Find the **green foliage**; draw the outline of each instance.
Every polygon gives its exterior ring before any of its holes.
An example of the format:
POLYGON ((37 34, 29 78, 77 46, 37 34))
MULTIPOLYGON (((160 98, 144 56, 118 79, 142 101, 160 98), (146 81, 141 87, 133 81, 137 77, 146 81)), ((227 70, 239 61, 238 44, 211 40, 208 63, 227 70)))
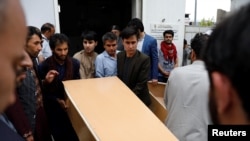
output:
POLYGON ((205 27, 213 26, 214 24, 214 19, 213 18, 209 18, 207 19, 203 18, 199 23, 200 26, 205 27))

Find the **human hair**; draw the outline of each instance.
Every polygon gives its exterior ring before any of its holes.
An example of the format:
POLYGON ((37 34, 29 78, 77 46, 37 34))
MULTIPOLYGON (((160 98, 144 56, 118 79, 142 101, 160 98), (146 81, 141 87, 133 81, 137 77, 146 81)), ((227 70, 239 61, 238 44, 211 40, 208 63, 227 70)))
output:
POLYGON ((139 37, 139 33, 138 30, 134 29, 136 28, 131 27, 127 27, 123 29, 120 35, 120 36, 122 39, 126 39, 130 38, 130 37, 135 35, 138 41, 139 37))
POLYGON ((113 33, 112 32, 109 32, 105 33, 102 37, 102 41, 104 45, 106 43, 104 42, 108 40, 111 41, 116 41, 117 40, 117 36, 113 33))
POLYGON ((119 26, 117 25, 112 25, 111 28, 111 30, 119 30, 120 31, 121 30, 119 26))
POLYGON ((142 22, 139 18, 134 18, 130 20, 127 25, 129 27, 134 27, 138 32, 140 29, 140 32, 144 32, 144 26, 142 22))
POLYGON ((26 38, 26 42, 28 42, 31 38, 34 34, 35 35, 39 36, 40 39, 42 39, 42 37, 40 29, 34 26, 28 26, 27 29, 28 29, 28 33, 26 38))
POLYGON ((98 41, 98 37, 96 32, 91 30, 85 30, 87 31, 83 31, 81 35, 82 40, 86 39, 87 40, 93 40, 97 42, 98 41))
POLYGON ((250 105, 249 98, 250 100, 249 87, 249 83, 247 83, 250 79, 250 63, 247 61, 250 60, 250 42, 249 38, 250 30, 250 5, 248 4, 247 6, 243 6, 237 11, 219 23, 214 29, 210 37, 209 37, 207 46, 204 51, 203 59, 205 62, 207 70, 208 70, 211 83, 212 83, 211 78, 211 74, 214 72, 218 72, 222 74, 228 78, 232 85, 232 86, 236 91, 242 103, 242 105, 248 116, 248 119, 250 119, 250 105))
POLYGON ((201 59, 202 51, 205 47, 207 43, 207 38, 205 34, 200 33, 196 33, 195 35, 191 40, 191 47, 195 53, 196 54, 196 58, 199 59, 201 59))
POLYGON ((41 32, 44 33, 47 31, 51 31, 52 29, 53 27, 54 29, 54 25, 50 23, 46 23, 42 25, 41 28, 41 32))
POLYGON ((164 38, 166 34, 171 34, 173 38, 174 36, 174 31, 172 30, 166 30, 163 32, 163 36, 164 38))
MULTIPOLYGON (((68 43, 67 44, 69 48, 69 39, 65 34, 61 33, 55 33, 51 38, 49 44, 51 49, 53 53, 52 53, 53 55, 52 56, 56 55, 54 53, 54 49, 55 51, 56 46, 60 45, 64 43, 68 43)), ((65 74, 63 80, 67 80, 72 79, 73 75, 73 65, 71 57, 67 56, 65 60, 66 68, 65 74)), ((49 57, 47 61, 49 62, 49 68, 50 70, 54 69, 57 70, 57 67, 55 57, 49 57)))
POLYGON ((55 46, 57 46, 64 43, 68 43, 67 44, 69 48, 69 39, 65 34, 61 33, 55 33, 55 34, 51 36, 49 44, 52 51, 53 50, 57 47, 55 46))
POLYGON ((183 45, 187 45, 187 40, 185 38, 183 43, 185 44, 183 45))

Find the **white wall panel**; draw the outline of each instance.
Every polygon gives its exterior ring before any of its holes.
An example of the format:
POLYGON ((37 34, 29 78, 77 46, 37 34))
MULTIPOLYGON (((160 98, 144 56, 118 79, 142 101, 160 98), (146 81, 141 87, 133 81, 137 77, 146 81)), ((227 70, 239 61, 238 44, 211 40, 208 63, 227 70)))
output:
POLYGON ((36 26, 36 27, 40 28, 43 23, 49 22, 55 25, 56 25, 56 32, 59 32, 59 22, 58 13, 56 13, 57 9, 57 0, 21 0, 21 3, 23 7, 26 18, 27 24, 28 25, 36 26), (56 8, 55 6, 56 4, 56 8))
POLYGON ((173 41, 177 48, 179 63, 179 67, 182 62, 183 46, 185 23, 185 0, 143 0, 142 15, 142 20, 144 24, 145 28, 145 32, 154 36, 158 39, 158 48, 160 44, 160 43, 163 39, 163 35, 162 34, 164 30, 168 29, 168 27, 173 29, 175 32, 175 36, 174 41, 173 41), (157 32, 156 30, 152 30, 153 26, 157 28, 157 32), (173 25, 171 27, 167 26, 169 25, 173 25))
POLYGON ((242 6, 245 5, 250 2, 249 0, 231 0, 231 11, 234 11, 238 9, 242 6))

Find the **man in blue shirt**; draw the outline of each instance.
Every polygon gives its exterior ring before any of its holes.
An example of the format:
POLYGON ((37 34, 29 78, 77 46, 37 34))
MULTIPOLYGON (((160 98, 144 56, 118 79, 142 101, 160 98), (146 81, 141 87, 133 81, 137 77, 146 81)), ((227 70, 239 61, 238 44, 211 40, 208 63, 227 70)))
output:
POLYGON ((108 32, 104 34, 102 38, 103 44, 103 45, 105 49, 102 53, 97 56, 95 63, 95 76, 97 77, 101 77, 116 76, 117 74, 117 63, 116 54, 119 52, 115 49, 117 49, 117 37, 114 33, 110 32, 108 32))

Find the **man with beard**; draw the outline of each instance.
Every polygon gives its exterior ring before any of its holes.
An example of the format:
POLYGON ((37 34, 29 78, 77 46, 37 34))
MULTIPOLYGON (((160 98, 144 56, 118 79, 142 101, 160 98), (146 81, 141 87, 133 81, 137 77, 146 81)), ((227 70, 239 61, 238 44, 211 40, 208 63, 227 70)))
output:
MULTIPOLYGON (((32 131, 28 121, 27 117, 24 112, 22 108, 22 104, 19 99, 17 93, 15 93, 15 102, 9 106, 7 108, 4 112, 5 113, 0 114, 0 122, 3 122, 13 131, 20 134, 20 140, 22 136, 26 141, 34 141, 34 139, 32 135, 32 131), (13 122, 12 118, 17 118, 19 119, 17 120, 22 122, 18 122, 18 127, 20 127, 23 129, 20 133, 19 131, 21 131, 14 125, 16 125, 15 121, 13 122)), ((20 61, 19 62, 16 66, 16 85, 19 86, 26 77, 26 73, 28 68, 32 67, 32 62, 26 51, 23 50, 23 54, 22 57, 19 58, 20 61)), ((1 133, 0 136, 5 135, 5 137, 7 137, 9 136, 6 136, 6 132, 3 132, 1 127, 0 129, 1 133)), ((0 123, 0 125, 2 128, 2 123, 0 123)), ((5 138, 0 138, 3 139, 5 140, 5 138)))
MULTIPOLYGON (((26 141, 33 141, 34 139, 31 126, 27 117, 23 109, 23 106, 21 102, 17 93, 16 91, 16 101, 6 109, 5 113, 8 119, 13 123, 13 127, 15 128, 16 132, 20 134, 26 141)), ((16 83, 17 81, 17 86, 19 86, 23 83, 22 82, 26 77, 26 75, 28 68, 31 68, 33 64, 29 56, 26 51, 23 51, 23 56, 21 59, 20 65, 17 66, 18 71, 17 72, 16 83)))
POLYGON ((204 55, 204 59, 206 67, 209 73, 210 81, 210 108, 212 119, 214 124, 233 125, 237 125, 250 124, 250 97, 249 90, 250 70, 250 63, 248 62, 250 58, 250 42, 249 38, 250 30, 250 5, 248 4, 237 11, 218 24, 213 31, 209 38, 207 47, 205 48, 204 55))
POLYGON ((19 113, 18 114, 14 108, 10 109, 6 112, 8 116, 13 123, 18 132, 19 133, 27 140, 29 140, 34 137, 35 141, 51 141, 51 135, 43 105, 42 91, 41 87, 41 83, 37 76, 38 75, 37 68, 37 58, 38 54, 42 48, 41 44, 42 40, 41 31, 37 28, 33 26, 28 26, 28 32, 26 41, 25 50, 28 54, 33 63, 33 67, 28 67, 26 74, 26 77, 18 87, 17 85, 17 93, 18 99, 21 103, 21 106, 17 107, 21 114, 21 109, 23 110, 28 121, 26 124, 26 120, 21 120, 18 115, 19 113), (31 131, 26 128, 24 128, 27 124, 31 127, 31 131))
MULTIPOLYGON (((14 131, 18 133, 27 141, 33 141, 34 139, 32 135, 32 130, 27 118, 27 117, 24 112, 22 104, 18 97, 17 93, 15 93, 16 101, 12 104, 5 110, 5 114, 3 114, 0 118, 6 122, 14 131), (14 120, 16 119, 18 119, 18 120, 14 120), (21 130, 18 129, 22 128, 21 129, 21 130)), ((17 86, 21 85, 22 81, 26 78, 26 73, 28 68, 32 67, 32 62, 26 51, 23 50, 23 55, 20 59, 20 63, 17 66, 16 78, 16 82, 17 86)))
POLYGON ((24 49, 23 51, 23 55, 20 59, 20 64, 18 65, 17 66, 16 78, 16 82, 17 86, 20 86, 22 82, 26 77, 26 73, 28 69, 29 68, 33 67, 33 65, 32 61, 29 56, 27 52, 24 49))
POLYGON ((80 66, 79 61, 68 56, 69 40, 67 36, 63 34, 56 33, 51 37, 50 41, 50 45, 52 52, 52 56, 48 58, 40 64, 38 69, 41 79, 43 79, 44 93, 44 104, 48 117, 50 126, 52 129, 52 134, 55 141, 78 141, 78 138, 74 130, 66 111, 68 107, 67 99, 62 81, 76 79, 80 79, 79 68, 80 66))
POLYGON ((159 56, 159 61, 158 66, 159 72, 158 77, 158 81, 166 83, 170 74, 170 73, 174 68, 178 66, 178 62, 176 46, 172 43, 174 37, 174 33, 173 30, 167 30, 163 32, 163 36, 164 40, 162 41, 160 45, 159 56))
POLYGON ((207 40, 206 36, 201 33, 197 33, 191 41, 191 56, 192 64, 187 66, 179 67, 173 69, 168 80, 164 96, 164 100, 167 111, 168 109, 168 114, 166 118, 165 124, 174 135, 181 141, 207 141, 207 132, 208 126, 211 122, 208 107, 209 81, 208 74, 203 61, 201 59, 201 55, 202 49, 206 46, 207 40))

